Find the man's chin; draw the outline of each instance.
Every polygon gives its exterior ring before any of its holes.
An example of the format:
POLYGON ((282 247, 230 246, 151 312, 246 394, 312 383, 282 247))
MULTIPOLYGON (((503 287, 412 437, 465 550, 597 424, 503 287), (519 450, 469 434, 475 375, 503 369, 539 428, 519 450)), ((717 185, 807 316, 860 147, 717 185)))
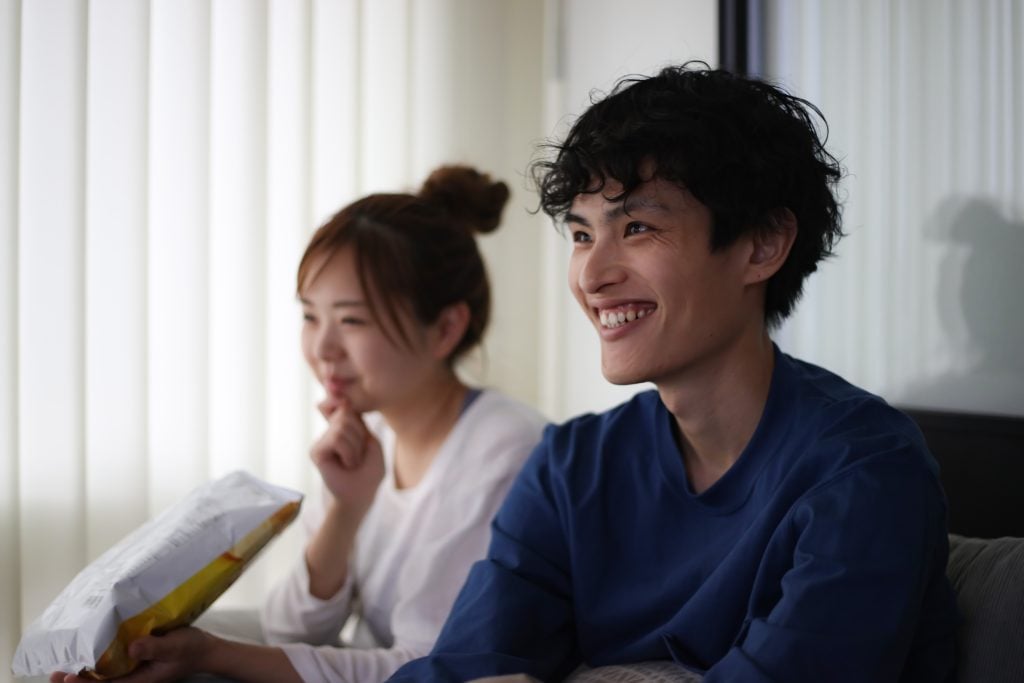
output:
POLYGON ((609 383, 621 386, 642 383, 648 381, 646 377, 634 370, 632 371, 621 368, 611 368, 602 366, 602 372, 603 376, 609 383))

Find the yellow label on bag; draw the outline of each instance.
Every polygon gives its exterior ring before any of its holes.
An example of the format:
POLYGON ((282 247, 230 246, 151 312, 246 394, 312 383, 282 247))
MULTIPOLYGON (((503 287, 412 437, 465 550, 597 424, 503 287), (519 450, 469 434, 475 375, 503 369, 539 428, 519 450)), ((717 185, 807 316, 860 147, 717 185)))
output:
POLYGON ((102 680, 122 676, 132 671, 139 663, 128 656, 127 649, 134 640, 150 634, 158 635, 191 623, 207 609, 241 574, 257 553, 295 518, 299 510, 300 502, 289 502, 245 536, 228 551, 220 555, 157 602, 136 615, 121 623, 113 640, 98 660, 94 669, 85 669, 78 675, 95 680, 102 680))

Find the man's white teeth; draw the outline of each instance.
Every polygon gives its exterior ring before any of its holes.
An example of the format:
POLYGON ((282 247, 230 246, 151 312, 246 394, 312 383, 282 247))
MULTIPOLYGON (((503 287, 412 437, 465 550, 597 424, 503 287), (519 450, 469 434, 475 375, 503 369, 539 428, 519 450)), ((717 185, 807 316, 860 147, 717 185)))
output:
POLYGON ((627 323, 643 317, 648 313, 643 309, 638 310, 630 309, 617 311, 602 311, 599 315, 601 326, 608 328, 615 328, 627 323))

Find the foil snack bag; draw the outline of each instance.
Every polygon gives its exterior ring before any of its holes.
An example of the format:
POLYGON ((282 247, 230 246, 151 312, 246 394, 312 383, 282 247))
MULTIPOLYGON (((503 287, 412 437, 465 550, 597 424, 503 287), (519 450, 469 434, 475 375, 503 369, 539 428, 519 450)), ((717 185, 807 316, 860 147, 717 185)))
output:
POLYGON ((264 545, 283 530, 297 515, 303 495, 262 481, 245 472, 238 471, 200 487, 138 528, 82 570, 25 632, 15 654, 12 669, 16 676, 47 675, 55 671, 75 672, 98 680, 121 676, 133 670, 138 663, 127 656, 127 646, 138 637, 190 624, 234 582, 264 545))

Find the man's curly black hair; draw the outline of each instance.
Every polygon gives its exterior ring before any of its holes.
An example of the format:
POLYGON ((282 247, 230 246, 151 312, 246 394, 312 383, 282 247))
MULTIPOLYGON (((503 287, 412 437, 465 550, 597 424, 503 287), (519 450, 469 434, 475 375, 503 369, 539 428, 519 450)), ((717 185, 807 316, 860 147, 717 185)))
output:
POLYGON ((709 68, 705 63, 689 62, 665 68, 653 77, 622 78, 608 96, 596 102, 576 121, 564 142, 546 145, 554 157, 533 161, 530 174, 540 191, 540 208, 557 220, 563 220, 577 194, 599 192, 610 178, 622 184, 623 192, 610 200, 623 199, 647 179, 652 167, 656 177, 679 184, 710 209, 713 219, 710 249, 722 249, 750 230, 773 229, 782 209, 789 209, 796 218, 798 233, 787 261, 766 285, 765 322, 772 328, 789 315, 800 296, 805 277, 816 270, 818 262, 830 255, 841 235, 840 207, 834 190, 843 174, 839 161, 824 148, 828 125, 818 107, 767 82, 709 68), (820 118, 826 135, 819 137, 814 118, 820 118))

